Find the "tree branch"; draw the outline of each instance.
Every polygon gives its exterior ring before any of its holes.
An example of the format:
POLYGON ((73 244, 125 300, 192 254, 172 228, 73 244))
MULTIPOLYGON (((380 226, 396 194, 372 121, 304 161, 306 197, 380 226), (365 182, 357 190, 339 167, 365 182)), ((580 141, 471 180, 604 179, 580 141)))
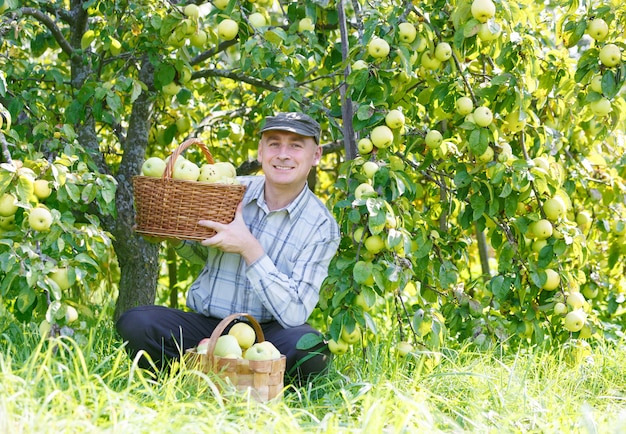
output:
POLYGON ((74 55, 74 51, 69 43, 65 38, 60 30, 53 20, 47 15, 41 12, 40 10, 28 7, 20 8, 19 12, 23 15, 31 16, 39 21, 50 30, 53 36, 57 42, 64 53, 71 57, 74 55))

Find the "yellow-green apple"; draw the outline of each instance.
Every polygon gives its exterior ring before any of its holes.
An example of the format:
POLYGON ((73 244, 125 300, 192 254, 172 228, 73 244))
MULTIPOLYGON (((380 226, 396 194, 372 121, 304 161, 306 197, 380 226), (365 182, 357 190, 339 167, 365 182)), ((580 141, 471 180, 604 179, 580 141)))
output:
POLYGON ((538 253, 547 245, 547 240, 545 239, 537 239, 533 241, 532 244, 531 249, 532 247, 533 252, 538 253))
POLYGON ((175 124, 177 128, 177 131, 182 134, 183 133, 187 132, 191 127, 191 121, 188 117, 182 116, 176 120, 175 124))
POLYGON ((563 201, 560 196, 555 196, 546 200, 543 205, 543 210, 547 219, 551 221, 557 221, 566 215, 566 207, 563 201))
POLYGON ((197 29, 194 33, 190 35, 189 40, 191 45, 197 48, 201 49, 205 47, 207 43, 208 37, 207 33, 205 31, 201 29, 197 29))
POLYGON ((170 96, 176 95, 181 90, 181 86, 180 86, 175 82, 173 81, 163 86, 162 89, 163 93, 170 96))
POLYGON ((616 44, 610 43, 603 46, 600 51, 599 58, 602 64, 608 67, 613 67, 617 65, 621 62, 621 49, 616 44))
POLYGON ((473 102, 471 98, 466 96, 464 96, 457 99, 455 104, 455 108, 458 114, 462 116, 465 116, 473 112, 474 107, 473 102))
POLYGON ((387 126, 393 129, 401 128, 405 123, 405 117, 401 110, 396 109, 392 109, 386 114, 385 118, 385 122, 387 126))
POLYGON ((509 143, 505 142, 504 142, 500 144, 500 151, 498 155, 498 161, 504 163, 508 161, 513 158, 513 152, 511 147, 509 143))
POLYGON ((540 219, 532 224, 531 232, 534 237, 538 239, 546 239, 553 235, 553 226, 551 222, 546 219, 540 219))
POLYGON ((429 70, 437 70, 441 65, 441 60, 437 59, 432 51, 427 50, 422 53, 421 60, 421 65, 425 68, 429 70))
POLYGON ((550 165, 548 160, 546 157, 540 156, 541 157, 536 157, 532 160, 535 166, 541 169, 545 172, 548 173, 550 169, 550 165))
POLYGON ((0 216, 4 217, 8 217, 15 214, 18 210, 17 199, 12 193, 8 193, 4 192, 0 198, 0 216))
POLYGON ((592 332, 591 328, 588 323, 585 323, 581 329, 580 328, 579 336, 578 334, 579 339, 586 339, 591 337, 592 336, 592 332))
POLYGON ((403 22, 398 25, 398 36, 400 41, 406 43, 410 44, 415 40, 417 33, 415 26, 411 23, 403 22))
POLYGON ((444 62, 450 59, 452 55, 452 49, 449 43, 445 42, 439 42, 436 47, 434 54, 435 58, 441 62, 444 62))
POLYGON ((496 6, 492 0, 473 0, 471 7, 471 13, 473 17, 477 20, 482 23, 486 22, 495 15, 496 10, 496 6))
POLYGON ((379 166, 376 162, 372 161, 367 161, 363 164, 362 169, 364 174, 370 179, 372 179, 377 171, 379 170, 379 166))
POLYGON ((608 36, 609 30, 607 23, 601 18, 595 18, 589 22, 586 31, 588 35, 597 41, 603 41, 608 36))
POLYGON ((481 163, 487 163, 492 162, 495 154, 495 152, 491 146, 487 146, 487 147, 484 152, 480 155, 476 157, 476 160, 481 163))
POLYGON ((233 39, 237 36, 239 29, 238 23, 229 18, 223 20, 218 24, 217 31, 219 38, 225 41, 229 41, 233 39))
POLYGON ((359 184, 356 188, 354 193, 357 200, 365 199, 369 197, 373 197, 377 196, 377 194, 373 187, 373 186, 366 182, 359 184))
POLYGON ((396 346, 396 350, 399 355, 403 357, 404 357, 413 352, 414 351, 414 347, 413 346, 410 342, 404 341, 400 341, 396 346))
POLYGON ((239 345, 244 351, 249 348, 255 343, 256 337, 256 333, 254 329, 248 324, 244 322, 236 322, 230 329, 228 333, 236 338, 239 345))
POLYGON ((548 291, 553 291, 557 289, 560 284, 560 275, 552 269, 548 268, 544 270, 546 274, 546 280, 542 286, 542 288, 548 291))
POLYGON ((347 328, 342 328, 341 339, 345 342, 349 344, 353 344, 357 343, 360 339, 361 335, 360 327, 357 325, 355 325, 352 331, 353 332, 349 332, 347 328))
POLYGON ((228 6, 229 2, 229 0, 213 0, 213 4, 217 9, 224 10, 228 6))
POLYGON ((72 306, 67 305, 65 308, 65 321, 68 325, 69 324, 77 320, 78 318, 78 313, 76 309, 72 306))
POLYGON ((233 164, 229 162, 222 161, 220 162, 215 162, 214 164, 219 173, 224 177, 228 178, 232 178, 236 177, 236 169, 233 164))
POLYGON ((383 239, 379 234, 375 234, 368 237, 364 240, 364 245, 368 252, 373 253, 371 254, 376 254, 382 251, 385 247, 385 243, 383 239))
POLYGON ((520 131, 525 127, 526 123, 526 119, 523 113, 518 109, 513 109, 505 118, 506 125, 510 132, 516 133, 520 131))
POLYGON ((493 113, 489 108, 485 106, 481 106, 476 108, 473 113, 474 123, 479 126, 483 127, 487 127, 492 123, 493 119, 493 113))
POLYGON ((579 292, 572 292, 567 295, 566 300, 566 304, 572 309, 581 309, 584 305, 586 301, 583 294, 579 292))
POLYGON ((442 144, 443 138, 442 134, 437 130, 435 129, 431 129, 433 130, 429 130, 425 137, 425 143, 428 148, 433 149, 439 148, 442 144))
POLYGON ((143 164, 141 169, 141 173, 145 176, 156 177, 161 177, 166 167, 166 163, 162 158, 158 157, 149 157, 143 164))
POLYGON ((355 298, 355 302, 356 306, 360 307, 363 311, 367 311, 371 310, 372 306, 368 305, 368 304, 363 293, 359 293, 355 298))
POLYGON ((200 9, 199 8, 196 4, 191 3, 187 5, 186 5, 183 10, 184 15, 185 15, 190 18, 198 18, 200 13, 200 9))
POLYGON ((35 180, 33 185, 34 189, 34 194, 39 200, 43 200, 47 198, 51 195, 52 191, 48 180, 42 179, 35 180))
POLYGON ((352 70, 355 70, 368 69, 369 67, 368 63, 364 60, 362 59, 358 59, 360 60, 356 60, 352 65, 352 70))
POLYGON ((581 309, 577 309, 567 313, 564 319, 564 325, 565 329, 571 332, 576 332, 582 329, 586 322, 587 316, 585 312, 581 309))
POLYGON ((45 320, 42 320, 38 327, 41 340, 42 339, 46 339, 50 337, 51 328, 51 324, 48 320, 44 319, 45 320))
POLYGON ((47 276, 58 285, 61 290, 67 290, 70 286, 69 275, 69 271, 68 267, 59 267, 51 271, 52 272, 47 276))
POLYGON ((554 304, 553 310, 554 314, 559 315, 563 315, 567 313, 568 309, 564 302, 558 302, 554 304))
POLYGON ((49 230, 52 224, 53 219, 51 214, 49 210, 41 206, 39 206, 32 209, 29 213, 28 219, 29 225, 32 229, 40 232, 44 232, 49 230))
POLYGON ((609 99, 603 97, 599 99, 590 103, 589 106, 592 112, 597 116, 605 116, 609 114, 612 110, 612 105, 609 99))
POLYGON ((386 57, 389 53, 390 47, 386 40, 378 37, 373 37, 369 42, 367 46, 368 53, 373 57, 378 59, 386 57))
POLYGON ((110 37, 109 36, 110 44, 109 48, 111 55, 116 56, 120 54, 122 49, 122 46, 120 41, 114 38, 110 37))
POLYGON ((244 358, 251 361, 262 361, 278 359, 281 356, 279 351, 271 342, 267 341, 263 341, 253 345, 245 351, 244 358))
POLYGON ((601 74, 597 74, 592 77, 592 78, 590 82, 590 87, 592 91, 602 94, 602 76, 601 74))
POLYGON ((221 172, 215 164, 206 163, 201 166, 199 174, 197 180, 201 182, 216 183, 220 181, 223 177, 221 172))
POLYGON ((328 347, 331 352, 332 353, 336 355, 341 355, 347 353, 349 347, 348 343, 347 343, 341 339, 337 340, 331 339, 328 342, 328 347))
POLYGON ((11 230, 16 228, 15 221, 15 214, 5 217, 4 216, 0 216, 0 229, 7 230, 11 230))
POLYGON ((311 18, 309 17, 305 17, 301 19, 300 20, 298 24, 298 31, 302 33, 302 32, 306 31, 313 32, 315 31, 315 26, 311 18))
POLYGON ((585 210, 581 210, 576 216, 576 222, 579 228, 583 231, 584 231, 588 230, 591 226, 592 221, 593 219, 592 214, 585 210))
POLYGON ((250 14, 248 18, 248 20, 250 24, 253 28, 258 28, 267 26, 267 22, 265 17, 262 13, 258 12, 253 12, 255 13, 250 14))
POLYGON ((373 145, 380 149, 388 148, 393 142, 394 137, 392 130, 388 126, 384 125, 379 125, 372 130, 370 134, 370 139, 373 145))
POLYGON ((216 342, 214 352, 215 356, 223 357, 229 355, 235 355, 238 357, 242 357, 242 350, 238 342, 236 337, 232 335, 227 334, 219 337, 216 342))
POLYGON ((194 163, 188 160, 183 160, 178 166, 176 163, 173 171, 172 178, 182 180, 197 181, 199 177, 200 173, 200 168, 194 163))
POLYGON ((497 24, 490 22, 480 23, 479 29, 477 33, 478 38, 484 42, 488 42, 492 41, 496 39, 500 36, 501 32, 501 27, 497 24))
POLYGON ((368 138, 361 138, 357 143, 357 148, 360 154, 363 155, 369 154, 373 149, 373 145, 372 141, 368 138))

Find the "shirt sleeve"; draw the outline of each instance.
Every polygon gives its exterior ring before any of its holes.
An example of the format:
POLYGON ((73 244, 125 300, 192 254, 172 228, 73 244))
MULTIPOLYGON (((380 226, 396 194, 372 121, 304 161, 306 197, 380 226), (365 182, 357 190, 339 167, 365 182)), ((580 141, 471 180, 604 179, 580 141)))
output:
POLYGON ((247 268, 246 274, 254 290, 264 305, 281 325, 286 328, 299 326, 306 322, 319 300, 319 290, 328 273, 328 267, 332 258, 336 252, 339 242, 339 238, 332 238, 319 241, 308 246, 302 250, 296 259, 291 276, 281 273, 269 257, 265 254, 247 268))

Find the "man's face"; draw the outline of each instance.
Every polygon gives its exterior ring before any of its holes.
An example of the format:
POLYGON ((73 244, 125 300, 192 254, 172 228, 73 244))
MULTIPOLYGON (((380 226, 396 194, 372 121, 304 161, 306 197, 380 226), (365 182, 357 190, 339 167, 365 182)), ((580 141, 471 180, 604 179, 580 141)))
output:
POLYGON ((312 166, 317 165, 321 157, 322 151, 313 138, 282 130, 272 130, 264 132, 259 143, 258 152, 258 160, 261 164, 267 181, 273 183, 283 185, 293 184, 298 186, 304 183, 312 166))

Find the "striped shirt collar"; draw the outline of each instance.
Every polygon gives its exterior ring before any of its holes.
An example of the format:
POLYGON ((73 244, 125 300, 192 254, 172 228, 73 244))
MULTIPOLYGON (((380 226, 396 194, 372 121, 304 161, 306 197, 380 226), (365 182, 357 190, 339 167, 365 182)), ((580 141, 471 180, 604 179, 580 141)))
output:
POLYGON ((298 218, 305 208, 309 199, 309 191, 308 184, 305 183, 304 187, 297 197, 285 207, 274 211, 270 211, 265 200, 264 191, 265 179, 263 176, 261 182, 253 182, 248 185, 249 192, 247 190, 244 200, 244 206, 256 200, 257 205, 267 214, 271 212, 277 212, 286 211, 290 218, 298 218))

